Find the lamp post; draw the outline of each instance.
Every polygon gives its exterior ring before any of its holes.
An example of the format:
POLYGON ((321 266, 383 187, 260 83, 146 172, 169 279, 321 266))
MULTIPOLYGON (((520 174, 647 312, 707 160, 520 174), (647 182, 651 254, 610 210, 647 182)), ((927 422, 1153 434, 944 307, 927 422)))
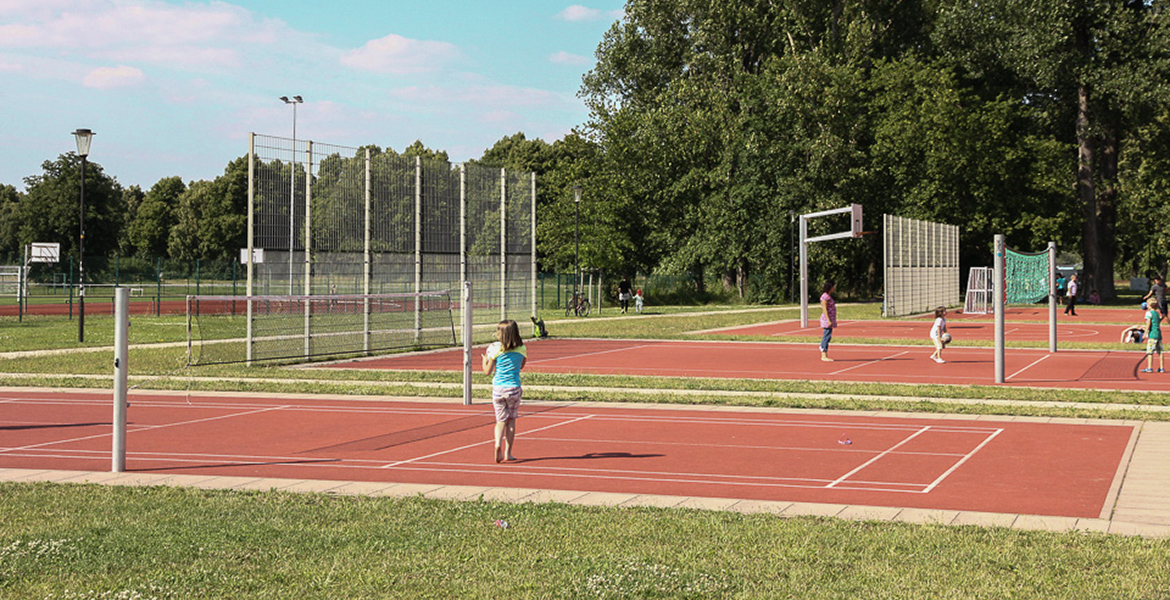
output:
POLYGON ((579 184, 573 187, 575 207, 575 256, 576 270, 574 284, 574 294, 577 293, 580 283, 581 275, 579 257, 579 208, 582 192, 582 188, 579 184))
POLYGON ((85 180, 86 162, 94 132, 88 129, 78 129, 72 133, 76 138, 77 152, 81 159, 80 208, 79 216, 80 228, 78 257, 79 273, 79 308, 78 331, 78 343, 84 342, 85 292, 84 261, 85 219, 85 180))
POLYGON ((293 296, 294 282, 294 271, 293 256, 295 249, 295 198, 296 176, 295 170, 296 162, 296 124, 297 104, 304 102, 301 96, 297 95, 290 99, 286 96, 279 97, 284 103, 292 105, 293 109, 292 150, 292 160, 290 166, 289 239, 289 252, 288 261, 289 271, 288 294, 293 296))

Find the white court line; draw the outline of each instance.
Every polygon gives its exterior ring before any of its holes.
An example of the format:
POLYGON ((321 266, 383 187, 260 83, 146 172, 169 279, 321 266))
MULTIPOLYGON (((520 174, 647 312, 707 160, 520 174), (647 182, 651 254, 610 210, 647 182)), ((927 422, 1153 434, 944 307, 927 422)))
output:
POLYGON ((909 351, 904 351, 896 354, 878 359, 843 369, 830 373, 831 375, 835 375, 870 365, 875 364, 901 356, 909 353, 909 351))
POLYGON ((538 364, 563 360, 580 358, 582 357, 591 356, 635 350, 654 346, 651 344, 642 344, 638 345, 593 352, 568 355, 559 357, 545 358, 532 361, 531 364, 538 364))
MULTIPOLYGON (((569 443, 615 444, 637 444, 659 446, 677 446, 745 450, 764 450, 818 452, 839 452, 865 454, 875 454, 878 450, 866 450, 838 447, 775 446, 736 444, 714 444, 691 442, 671 442, 644 440, 621 440, 570 438, 542 437, 528 437, 528 440, 569 443)), ((895 454, 909 456, 963 457, 962 453, 948 452, 897 452, 895 454)))
POLYGON ((981 443, 968 453, 964 457, 925 488, 921 493, 928 493, 932 490, 947 477, 971 458, 980 450, 989 443, 1003 431, 1003 429, 998 429, 981 443))
POLYGON ((930 430, 932 426, 927 426, 922 428, 902 441, 854 469, 843 475, 833 482, 827 485, 826 488, 831 488, 842 482, 852 475, 858 472, 891 453, 899 447, 907 443, 916 437, 930 430))
MULTIPOLYGON (((179 422, 153 426, 142 426, 129 430, 128 433, 143 431, 151 431, 172 426, 189 424, 260 413, 286 408, 282 406, 264 409, 194 420, 183 422, 179 422)), ((53 445, 76 442, 112 436, 112 432, 99 434, 63 440, 58 440, 19 447, 16 447, 0 450, 0 453, 6 453, 10 451, 28 450, 53 445)))
MULTIPOLYGON (((494 439, 481 442, 475 443, 452 449, 410 459, 395 462, 387 464, 381 467, 385 469, 397 467, 401 465, 414 462, 479 446, 494 442, 494 439)), ((554 424, 518 434, 518 436, 558 427, 591 418, 591 414, 582 417, 554 424)))
POLYGON ((1053 355, 1047 354, 1016 372, 1012 374, 1005 378, 1005 381, 1013 378, 1041 362, 1053 355))
MULTIPOLYGON (((778 427, 847 428, 858 430, 889 431, 915 431, 921 426, 908 423, 885 423, 824 420, 783 420, 784 415, 776 414, 777 418, 725 417, 712 416, 692 417, 678 415, 665 417, 658 414, 623 414, 575 413, 568 409, 564 411, 521 413, 524 418, 559 419, 589 415, 592 419, 628 423, 676 423, 714 425, 732 425, 778 427)), ((350 407, 325 405, 315 406, 230 403, 187 403, 180 401, 169 403, 146 401, 134 401, 133 406, 142 408, 243 409, 283 409, 291 411, 322 413, 397 415, 415 415, 451 417, 487 416, 486 404, 482 404, 483 410, 458 408, 442 409, 395 407, 350 407)), ((935 432, 952 433, 992 433, 996 428, 990 427, 947 425, 933 425, 935 432)), ((83 401, 37 401, 29 404, 49 404, 75 406, 86 404, 104 407, 109 405, 109 401, 96 401, 91 403, 83 401)))

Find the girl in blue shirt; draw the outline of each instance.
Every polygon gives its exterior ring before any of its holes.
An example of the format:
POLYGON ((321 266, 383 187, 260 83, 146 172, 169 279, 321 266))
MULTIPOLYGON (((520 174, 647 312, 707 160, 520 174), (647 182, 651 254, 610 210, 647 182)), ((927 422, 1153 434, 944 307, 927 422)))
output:
POLYGON ((520 373, 526 361, 526 348, 520 336, 518 325, 514 320, 503 320, 497 326, 497 341, 489 346, 483 357, 482 364, 484 372, 492 376, 492 402, 495 410, 496 422, 494 434, 495 450, 495 462, 516 460, 512 453, 515 434, 515 424, 522 395, 520 373))

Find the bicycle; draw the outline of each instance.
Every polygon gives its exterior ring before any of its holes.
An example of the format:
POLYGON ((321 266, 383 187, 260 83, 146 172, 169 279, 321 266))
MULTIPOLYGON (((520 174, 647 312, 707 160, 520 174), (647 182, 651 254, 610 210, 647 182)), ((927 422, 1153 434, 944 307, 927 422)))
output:
POLYGON ((576 290, 573 295, 566 308, 565 316, 572 316, 585 317, 589 315, 591 310, 591 305, 589 299, 580 295, 576 290))

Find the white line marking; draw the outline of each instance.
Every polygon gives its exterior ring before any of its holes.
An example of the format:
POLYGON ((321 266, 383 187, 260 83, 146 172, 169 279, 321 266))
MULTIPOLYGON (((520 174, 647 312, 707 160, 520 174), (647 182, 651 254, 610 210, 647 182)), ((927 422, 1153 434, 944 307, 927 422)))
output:
POLYGON ((653 346, 649 344, 643 344, 600 351, 575 354, 557 357, 545 358, 533 361, 529 364, 539 364, 556 361, 581 358, 587 356, 591 356, 635 350, 653 346))
POLYGON ((858 472, 891 453, 899 447, 909 442, 918 436, 930 430, 932 426, 925 426, 916 432, 892 447, 881 453, 852 470, 826 486, 828 488, 832 488, 844 481, 852 475, 858 472))
MULTIPOLYGON (((142 426, 128 430, 128 434, 139 431, 151 431, 162 428, 216 420, 266 412, 288 407, 280 406, 256 410, 182 422, 151 426, 142 426)), ((6 453, 10 451, 28 450, 48 446, 77 442, 111 436, 112 432, 62 440, 58 440, 25 446, 2 449, 0 453, 6 453)))
MULTIPOLYGON (((494 439, 470 444, 464 446, 410 459, 390 463, 380 467, 384 469, 397 467, 401 465, 422 460, 487 444, 494 443, 494 439)), ((545 430, 577 422, 583 420, 591 418, 591 414, 582 417, 554 424, 548 426, 517 434, 517 436, 534 433, 545 430)))
POLYGON ((833 375, 844 373, 851 370, 856 369, 870 365, 875 364, 898 357, 909 353, 909 351, 904 351, 896 354, 878 359, 843 369, 830 373, 833 375))
POLYGON ((1007 377, 1005 381, 1013 378, 1041 362, 1053 355, 1047 354, 1040 358, 1023 368, 1007 377))
POLYGON ((1003 431, 1003 429, 998 429, 992 434, 949 469, 941 475, 924 489, 921 493, 928 493, 932 490, 947 477, 989 443, 1003 431))

